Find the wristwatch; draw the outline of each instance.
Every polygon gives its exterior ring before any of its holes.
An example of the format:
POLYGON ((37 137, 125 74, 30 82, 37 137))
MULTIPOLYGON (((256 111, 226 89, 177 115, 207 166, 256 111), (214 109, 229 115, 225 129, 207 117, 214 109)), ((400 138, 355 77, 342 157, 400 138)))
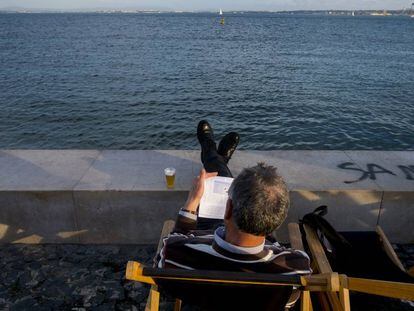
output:
POLYGON ((191 211, 183 208, 179 209, 183 212, 190 213, 196 215, 196 211, 191 211))

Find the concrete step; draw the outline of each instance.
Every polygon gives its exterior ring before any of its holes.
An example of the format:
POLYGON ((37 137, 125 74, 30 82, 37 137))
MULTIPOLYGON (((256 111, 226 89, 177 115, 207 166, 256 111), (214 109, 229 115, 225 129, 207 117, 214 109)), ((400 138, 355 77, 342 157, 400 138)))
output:
MULTIPOLYGON (((193 178, 201 168, 199 151, 182 150, 0 150, 0 243, 18 242, 27 243, 156 243, 164 219, 174 218, 178 210, 184 203, 193 178), (163 168, 171 166, 177 169, 175 189, 166 189, 163 168)), ((287 223, 298 219, 318 206, 324 204, 329 206, 328 220, 339 230, 372 230, 378 222, 393 242, 407 243, 414 241, 414 151, 299 151, 295 150, 257 151, 236 151, 230 163, 231 170, 235 176, 244 168, 262 162, 276 166, 288 184, 291 196, 291 208, 285 224, 275 234, 282 242, 287 240, 287 223)))

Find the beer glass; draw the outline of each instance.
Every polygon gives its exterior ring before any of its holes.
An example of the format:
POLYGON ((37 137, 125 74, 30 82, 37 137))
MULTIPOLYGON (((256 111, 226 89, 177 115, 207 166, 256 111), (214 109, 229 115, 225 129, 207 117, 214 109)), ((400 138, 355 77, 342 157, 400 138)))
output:
POLYGON ((174 186, 176 170, 175 168, 166 168, 164 169, 166 180, 167 188, 171 189, 175 187, 174 186))

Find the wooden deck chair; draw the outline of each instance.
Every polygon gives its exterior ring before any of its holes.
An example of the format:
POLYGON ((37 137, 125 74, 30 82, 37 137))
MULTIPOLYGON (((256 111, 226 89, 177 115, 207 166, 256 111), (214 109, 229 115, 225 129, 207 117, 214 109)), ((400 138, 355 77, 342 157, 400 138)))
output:
MULTIPOLYGON (((214 310, 229 309, 235 309, 234 301, 241 302, 237 308, 241 310, 251 309, 254 301, 254 309, 258 308, 257 297, 253 293, 275 293, 275 289, 280 295, 280 305, 273 310, 283 309, 292 291, 292 287, 300 289, 300 298, 301 310, 312 310, 310 292, 317 291, 339 291, 339 277, 336 273, 332 273, 308 276, 287 275, 275 275, 259 273, 233 272, 198 270, 162 269, 151 267, 147 267, 137 262, 131 261, 127 265, 126 275, 127 279, 149 284, 151 288, 147 303, 146 310, 158 310, 159 306, 160 291, 164 290, 175 297, 183 298, 186 302, 190 301, 210 307, 214 306, 214 310), (215 296, 217 292, 224 292, 229 299, 225 301, 218 301, 215 296), (183 289, 190 286, 193 290, 190 296, 183 294, 183 289), (253 295, 254 299, 245 299, 253 295)), ((303 249, 299 227, 293 223, 289 228, 293 248, 303 249)), ((173 221, 167 221, 164 226, 160 242, 159 249, 162 245, 162 239, 174 226, 173 221)), ((178 311, 181 307, 181 299, 176 299, 174 310, 178 311)))
MULTIPOLYGON (((340 286, 339 294, 331 292, 320 296, 320 302, 324 309, 329 310, 350 310, 351 308, 349 297, 349 291, 353 291, 368 294, 378 295, 380 296, 408 300, 414 300, 414 284, 410 283, 352 277, 348 277, 343 274, 339 274, 340 286)), ((308 225, 303 224, 303 228, 307 244, 312 257, 312 268, 319 273, 332 273, 333 271, 323 246, 316 231, 308 225)), ((385 252, 391 259, 403 272, 411 273, 405 270, 403 266, 387 238, 379 225, 376 229, 376 233, 381 241, 385 252)))

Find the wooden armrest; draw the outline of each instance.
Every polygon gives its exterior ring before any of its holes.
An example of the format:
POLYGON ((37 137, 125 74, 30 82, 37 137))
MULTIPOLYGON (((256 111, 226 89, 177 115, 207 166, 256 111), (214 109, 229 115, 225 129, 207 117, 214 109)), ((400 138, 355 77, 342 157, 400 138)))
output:
POLYGON ((305 224, 303 224, 306 235, 306 240, 319 273, 332 273, 332 269, 327 258, 321 243, 316 233, 312 228, 305 224))
POLYGON ((377 295, 394 298, 410 300, 414 300, 414 284, 410 283, 392 282, 387 281, 366 279, 356 278, 347 278, 348 288, 350 290, 364 293, 377 295))
POLYGON ((242 272, 203 270, 168 269, 147 267, 138 262, 133 261, 129 261, 127 265, 126 275, 126 279, 137 281, 148 284, 155 285, 157 279, 182 281, 200 283, 198 282, 208 283, 236 285, 249 285, 272 286, 295 286, 305 290, 316 291, 322 291, 335 292, 339 290, 339 278, 337 273, 317 274, 307 276, 291 275, 260 273, 242 272))
POLYGON ((291 246, 294 249, 304 251, 304 247, 303 245, 302 238, 299 226, 297 223, 289 223, 288 226, 289 238, 291 246))
POLYGON ((376 226, 376 231, 379 236, 382 243, 383 248, 386 253, 396 266, 398 266, 402 271, 407 272, 399 259, 392 246, 385 234, 380 226, 376 226))

